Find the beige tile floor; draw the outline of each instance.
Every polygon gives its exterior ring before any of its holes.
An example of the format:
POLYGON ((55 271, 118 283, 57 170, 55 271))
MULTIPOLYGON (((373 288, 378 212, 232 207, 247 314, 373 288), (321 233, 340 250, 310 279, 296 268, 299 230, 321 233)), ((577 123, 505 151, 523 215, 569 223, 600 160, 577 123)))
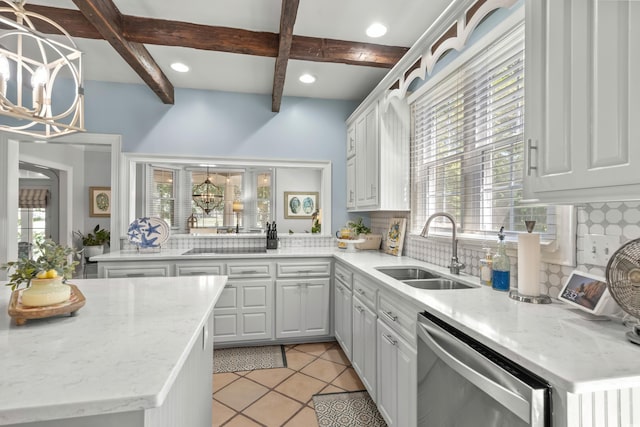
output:
POLYGON ((213 374, 213 426, 237 427, 252 426, 318 427, 312 399, 313 394, 363 390, 365 389, 339 345, 335 342, 285 346, 288 368, 265 369, 245 372, 213 374))

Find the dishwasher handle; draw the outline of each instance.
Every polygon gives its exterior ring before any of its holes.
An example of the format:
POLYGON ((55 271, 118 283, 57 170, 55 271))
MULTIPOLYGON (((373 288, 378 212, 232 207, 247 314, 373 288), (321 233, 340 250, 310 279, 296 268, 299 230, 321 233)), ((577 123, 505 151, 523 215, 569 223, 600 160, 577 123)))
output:
MULTIPOLYGON (((518 394, 508 389, 462 362, 456 357, 441 346, 436 340, 444 341, 455 346, 465 345, 455 337, 425 319, 421 319, 418 323, 418 337, 445 363, 452 369, 527 423, 532 422, 531 402, 518 394)), ((506 374, 503 370, 489 361, 470 347, 465 352, 465 356, 486 369, 492 371, 504 381, 520 382, 516 378, 506 374)))

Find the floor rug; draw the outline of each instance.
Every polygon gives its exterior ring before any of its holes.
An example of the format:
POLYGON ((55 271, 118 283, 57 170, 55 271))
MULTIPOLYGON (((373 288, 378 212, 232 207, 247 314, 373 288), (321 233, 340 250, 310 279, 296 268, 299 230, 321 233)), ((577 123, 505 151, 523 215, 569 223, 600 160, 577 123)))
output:
POLYGON ((318 394, 313 396, 313 400, 319 427, 355 427, 359 426, 368 427, 386 427, 386 423, 378 411, 376 406, 366 391, 359 391, 355 392, 334 393, 326 394, 318 394))
POLYGON ((214 349, 213 354, 214 373, 232 372, 287 367, 284 346, 278 345, 272 346, 248 347, 222 348, 224 349, 214 349))

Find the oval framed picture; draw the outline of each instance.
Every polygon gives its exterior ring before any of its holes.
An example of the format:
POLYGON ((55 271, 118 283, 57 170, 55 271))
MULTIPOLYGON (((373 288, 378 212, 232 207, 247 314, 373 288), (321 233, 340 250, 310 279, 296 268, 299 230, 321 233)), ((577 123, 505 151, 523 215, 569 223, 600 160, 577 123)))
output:
POLYGON ((89 189, 90 217, 110 217, 111 213, 111 187, 90 187, 89 189))

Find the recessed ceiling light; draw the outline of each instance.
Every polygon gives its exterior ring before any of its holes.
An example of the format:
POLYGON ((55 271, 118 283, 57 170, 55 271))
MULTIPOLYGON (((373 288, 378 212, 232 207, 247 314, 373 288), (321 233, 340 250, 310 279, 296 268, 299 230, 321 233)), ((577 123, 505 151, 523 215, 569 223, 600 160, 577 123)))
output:
POLYGON ((306 73, 300 76, 299 79, 302 83, 309 84, 313 83, 316 81, 316 77, 310 74, 306 73))
POLYGON ((182 63, 178 62, 176 62, 171 64, 171 68, 176 71, 181 73, 188 72, 190 68, 186 65, 182 63))
POLYGON ((367 28, 366 32, 367 36, 374 38, 380 37, 387 33, 387 27, 380 23, 373 23, 367 28))

